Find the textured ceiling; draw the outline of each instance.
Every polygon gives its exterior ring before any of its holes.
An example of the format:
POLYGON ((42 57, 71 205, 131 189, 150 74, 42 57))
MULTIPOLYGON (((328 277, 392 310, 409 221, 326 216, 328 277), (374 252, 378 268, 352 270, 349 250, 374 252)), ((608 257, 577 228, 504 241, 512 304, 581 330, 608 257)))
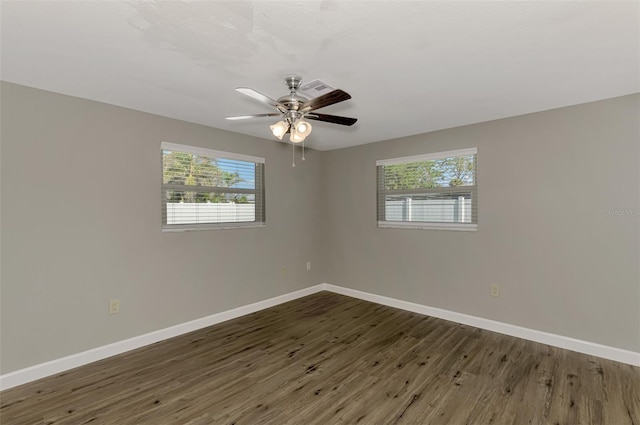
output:
POLYGON ((0 78, 7 81, 117 105, 264 138, 272 139, 268 126, 277 120, 266 118, 244 121, 227 121, 224 116, 271 112, 270 108, 236 92, 233 88, 244 85, 276 99, 287 93, 282 77, 295 72, 303 76, 303 83, 316 79, 351 93, 353 99, 317 111, 360 118, 353 128, 315 122, 308 146, 324 151, 623 95, 640 91, 640 2, 547 2, 315 1, 293 2, 264 1, 156 2, 65 2, 1 1, 1 55, 0 78))

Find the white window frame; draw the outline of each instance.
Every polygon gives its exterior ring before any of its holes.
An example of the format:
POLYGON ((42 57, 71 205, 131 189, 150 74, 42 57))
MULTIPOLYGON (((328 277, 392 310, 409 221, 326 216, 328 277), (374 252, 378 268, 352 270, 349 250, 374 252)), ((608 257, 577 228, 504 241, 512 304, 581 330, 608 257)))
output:
POLYGON ((162 232, 174 232, 208 230, 234 229, 241 228, 264 227, 266 222, 265 199, 264 168, 265 160, 264 158, 230 152, 220 151, 192 146, 166 142, 161 142, 160 157, 161 200, 162 232), (262 165, 259 172, 257 171, 255 189, 225 188, 216 188, 210 192, 225 192, 253 194, 255 198, 256 221, 250 222, 237 222, 207 223, 197 224, 193 223, 185 224, 167 224, 166 211, 166 192, 168 188, 188 190, 194 188, 189 186, 179 187, 164 184, 163 179, 164 172, 163 153, 166 150, 208 156, 208 157, 251 162, 262 165))
MULTIPOLYGON (((383 228, 415 229, 436 230, 471 231, 477 231, 478 227, 477 222, 477 160, 478 148, 470 148, 433 153, 410 156, 378 160, 376 161, 377 177, 376 185, 377 201, 376 205, 377 209, 378 227, 383 228), (385 210, 385 196, 394 193, 394 191, 386 191, 382 185, 381 179, 382 179, 381 173, 384 173, 384 166, 441 159, 469 155, 476 155, 476 160, 474 166, 474 178, 475 186, 463 186, 460 188, 468 188, 472 193, 472 202, 475 203, 475 222, 469 223, 431 222, 421 221, 388 221, 381 218, 385 210)), ((411 193, 422 192, 438 193, 438 188, 432 188, 428 189, 412 189, 411 193)), ((443 193, 452 190, 448 188, 442 188, 443 193)))

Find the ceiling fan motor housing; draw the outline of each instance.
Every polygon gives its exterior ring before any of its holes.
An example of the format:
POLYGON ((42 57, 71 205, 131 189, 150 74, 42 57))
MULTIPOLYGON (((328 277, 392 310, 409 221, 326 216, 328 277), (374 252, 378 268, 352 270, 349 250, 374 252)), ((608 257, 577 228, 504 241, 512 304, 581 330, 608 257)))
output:
POLYGON ((296 91, 297 91, 300 86, 302 81, 302 77, 297 75, 291 75, 286 76, 285 78, 285 83, 289 89, 292 93, 296 91))
POLYGON ((292 124, 297 120, 302 118, 304 114, 299 111, 301 105, 308 101, 306 97, 299 96, 296 92, 302 82, 302 78, 297 75, 290 75, 285 78, 285 83, 289 89, 290 93, 277 99, 277 101, 286 107, 286 111, 282 111, 286 119, 292 124))

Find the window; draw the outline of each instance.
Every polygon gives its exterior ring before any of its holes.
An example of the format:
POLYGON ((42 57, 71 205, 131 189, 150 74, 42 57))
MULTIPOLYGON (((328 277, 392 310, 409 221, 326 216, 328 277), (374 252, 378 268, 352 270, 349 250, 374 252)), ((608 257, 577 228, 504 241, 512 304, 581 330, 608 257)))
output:
POLYGON ((264 177, 264 158, 254 157, 162 142, 161 146, 162 156, 162 229, 167 231, 246 227, 265 225, 264 177))
POLYGON ((379 227, 402 227, 432 229, 463 230, 477 230, 477 187, 476 183, 477 161, 477 148, 460 150, 377 161, 377 214, 379 227))

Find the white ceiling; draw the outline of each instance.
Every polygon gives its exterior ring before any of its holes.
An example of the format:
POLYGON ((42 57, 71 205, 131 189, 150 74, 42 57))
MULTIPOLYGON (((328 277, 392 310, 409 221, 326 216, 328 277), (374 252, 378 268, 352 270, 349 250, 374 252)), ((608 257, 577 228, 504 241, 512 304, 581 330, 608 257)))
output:
POLYGON ((270 108, 233 90, 245 85, 275 99, 287 93, 282 77, 293 72, 302 75, 305 83, 316 79, 351 93, 353 99, 317 111, 360 119, 352 128, 317 122, 307 145, 323 151, 640 92, 640 1, 560 2, 355 1, 101 2, 1 1, 1 79, 12 82, 135 109, 272 140, 268 126, 277 120, 268 117, 247 121, 227 121, 224 116, 271 112, 270 108))

